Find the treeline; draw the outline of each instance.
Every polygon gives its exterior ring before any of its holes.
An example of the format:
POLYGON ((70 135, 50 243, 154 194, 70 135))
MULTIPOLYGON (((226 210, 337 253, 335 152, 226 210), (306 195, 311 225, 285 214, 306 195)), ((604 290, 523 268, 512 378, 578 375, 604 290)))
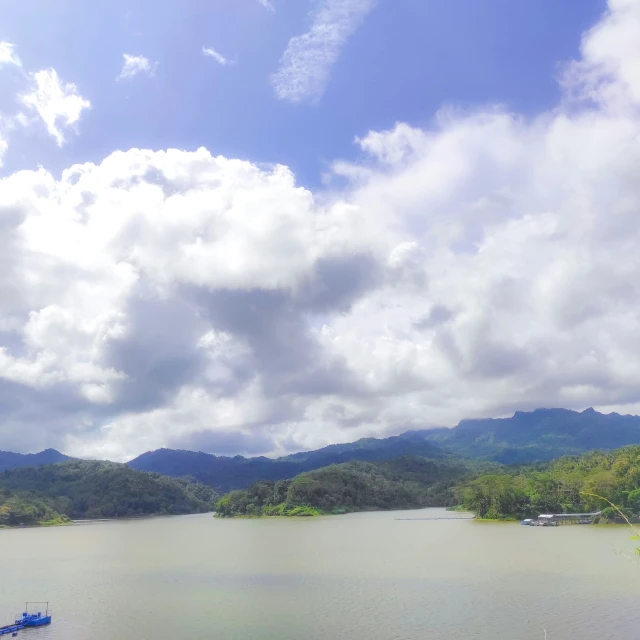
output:
POLYGON ((541 513, 574 513, 602 511, 602 520, 614 520, 617 514, 607 501, 598 497, 606 498, 632 517, 640 516, 640 446, 629 446, 610 452, 593 452, 578 456, 560 458, 546 465, 524 467, 516 471, 482 475, 459 488, 458 494, 463 505, 481 518, 508 519, 537 516, 541 513))
POLYGON ((60 514, 54 509, 50 501, 34 494, 21 492, 11 492, 0 488, 0 528, 40 525, 61 524, 69 521, 68 517, 60 514))
POLYGON ((346 513, 355 511, 404 509, 456 504, 454 488, 461 479, 469 475, 469 468, 456 462, 430 460, 416 457, 405 456, 392 460, 378 463, 352 462, 330 466, 314 471, 303 473, 290 480, 256 482, 247 490, 233 491, 221 498, 216 505, 217 514, 224 517, 245 516, 291 516, 346 513))
POLYGON ((66 518, 86 519, 125 517, 151 515, 176 515, 211 511, 219 496, 211 487, 195 483, 188 478, 170 478, 156 474, 137 471, 124 465, 108 462, 86 461, 71 461, 58 464, 9 470, 0 474, 0 525, 11 526, 44 523, 66 518))

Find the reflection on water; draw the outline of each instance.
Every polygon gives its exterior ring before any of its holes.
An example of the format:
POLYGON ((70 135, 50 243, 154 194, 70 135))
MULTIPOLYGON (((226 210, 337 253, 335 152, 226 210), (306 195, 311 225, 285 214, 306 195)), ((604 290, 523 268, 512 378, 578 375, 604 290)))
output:
POLYGON ((640 566, 628 557, 633 545, 623 527, 565 527, 544 529, 460 520, 423 520, 417 518, 451 516, 439 509, 418 512, 358 514, 336 517, 293 520, 217 520, 207 515, 0 532, 0 624, 10 621, 25 600, 51 600, 55 615, 52 627, 20 633, 32 640, 155 640, 167 638, 237 640, 422 639, 543 640, 545 627, 549 640, 575 638, 586 640, 636 637, 640 619, 635 597, 640 581, 640 566))

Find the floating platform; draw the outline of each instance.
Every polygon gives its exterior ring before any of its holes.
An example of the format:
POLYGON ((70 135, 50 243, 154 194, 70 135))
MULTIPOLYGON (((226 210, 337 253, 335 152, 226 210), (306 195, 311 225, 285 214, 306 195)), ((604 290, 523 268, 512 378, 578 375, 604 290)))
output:
POLYGON ((0 627, 0 636, 12 634, 12 636, 17 635, 18 631, 25 629, 49 625, 52 621, 52 616, 49 611, 49 607, 48 603, 26 603, 25 610, 21 615, 16 617, 14 623, 0 627), (41 605, 46 604, 45 614, 38 610, 36 613, 29 613, 29 604, 41 605))

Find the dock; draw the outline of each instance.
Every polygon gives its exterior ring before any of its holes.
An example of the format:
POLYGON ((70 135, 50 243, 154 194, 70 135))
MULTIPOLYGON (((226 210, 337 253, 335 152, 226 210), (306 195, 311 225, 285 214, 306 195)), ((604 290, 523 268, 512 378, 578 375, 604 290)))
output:
POLYGON ((49 602, 43 603, 26 603, 23 613, 15 618, 14 623, 0 627, 0 636, 6 635, 17 636, 19 631, 26 629, 49 625, 52 621, 52 616, 49 610, 49 602), (30 613, 30 605, 46 605, 44 615, 39 606, 35 608, 36 613, 30 613))
POLYGON ((538 526, 557 526, 569 524, 593 524, 594 520, 602 514, 602 511, 587 513, 569 513, 547 514, 540 514, 537 518, 532 518, 521 521, 521 525, 538 526))
POLYGON ((436 517, 414 518, 396 518, 393 520, 400 521, 424 521, 447 520, 470 520, 474 519, 474 516, 457 516, 459 517, 453 516, 449 517, 443 516, 445 517, 436 517))

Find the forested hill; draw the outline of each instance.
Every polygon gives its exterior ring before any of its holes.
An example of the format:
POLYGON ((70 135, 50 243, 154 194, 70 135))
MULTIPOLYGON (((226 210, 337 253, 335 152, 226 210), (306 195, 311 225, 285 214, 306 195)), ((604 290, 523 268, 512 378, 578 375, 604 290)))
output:
POLYGON ((0 472, 9 469, 19 468, 44 464, 52 464, 72 459, 67 456, 54 449, 47 449, 38 453, 32 454, 22 454, 4 451, 0 451, 0 472))
POLYGON ((331 466, 301 474, 290 480, 256 482, 249 490, 235 490, 224 496, 216 505, 216 512, 223 517, 246 516, 301 516, 325 513, 336 514, 354 511, 420 508, 431 506, 445 506, 457 503, 453 487, 471 474, 470 468, 458 463, 405 456, 393 460, 375 463, 356 461, 331 466))
POLYGON ((35 524, 42 521, 55 520, 63 515, 73 519, 122 517, 143 515, 184 514, 210 511, 219 496, 212 488, 184 479, 177 479, 133 470, 125 465, 107 462, 87 461, 71 461, 58 464, 9 470, 0 474, 0 525, 35 524))
POLYGON ((436 459, 449 456, 436 446, 426 441, 423 437, 397 436, 383 439, 367 438, 353 443, 333 445, 314 451, 294 454, 285 458, 273 459, 264 457, 246 458, 241 456, 231 457, 220 457, 206 453, 165 449, 145 453, 127 464, 134 469, 155 472, 177 477, 188 475, 223 492, 235 489, 248 487, 257 481, 290 479, 303 472, 317 469, 334 464, 351 461, 382 461, 405 455, 423 456, 436 459))
POLYGON ((425 440, 457 455, 478 459, 490 460, 506 464, 526 463, 536 461, 546 461, 566 455, 577 455, 596 449, 611 450, 628 445, 640 444, 640 417, 615 413, 602 414, 591 409, 580 412, 563 409, 538 409, 531 412, 516 412, 511 418, 493 419, 463 420, 456 428, 413 431, 404 435, 415 437, 422 436, 425 440))
POLYGON ((574 513, 603 511, 602 518, 613 518, 617 514, 608 502, 594 496, 600 496, 614 503, 630 516, 640 516, 640 446, 629 446, 610 452, 591 452, 578 457, 567 457, 556 460, 547 465, 523 468, 515 472, 482 475, 462 487, 459 491, 464 506, 484 518, 518 518, 536 516, 542 513, 574 513))

